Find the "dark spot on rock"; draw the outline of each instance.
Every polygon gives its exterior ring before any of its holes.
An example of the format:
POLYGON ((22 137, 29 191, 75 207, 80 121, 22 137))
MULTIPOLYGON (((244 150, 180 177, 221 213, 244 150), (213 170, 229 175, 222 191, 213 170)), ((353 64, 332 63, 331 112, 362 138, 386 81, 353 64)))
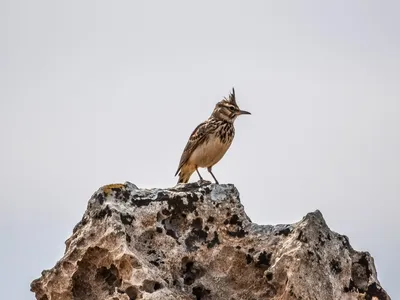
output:
POLYGON ((199 214, 196 209, 194 212, 195 217, 196 215, 196 218, 199 214))
POLYGON ((320 232, 319 235, 318 239, 321 246, 324 246, 325 244, 325 240, 324 240, 322 235, 320 232))
POLYGON ((138 199, 132 198, 131 200, 131 204, 134 206, 138 207, 147 206, 152 202, 152 200, 146 199, 138 199))
POLYGON ((126 239, 127 243, 130 243, 131 241, 131 236, 130 235, 126 233, 126 239))
POLYGON ((314 254, 312 251, 308 250, 307 249, 307 253, 309 256, 313 256, 314 254))
POLYGON ((185 240, 185 245, 186 245, 188 250, 190 251, 194 251, 198 249, 199 248, 195 245, 197 241, 198 242, 205 242, 207 238, 208 234, 204 230, 200 229, 193 229, 191 233, 189 235, 185 240))
POLYGON ((97 219, 101 219, 107 216, 108 217, 110 217, 112 214, 112 212, 108 205, 107 206, 96 213, 93 217, 93 218, 97 219))
POLYGON ((148 293, 152 293, 157 290, 161 288, 162 286, 159 282, 151 280, 146 279, 145 281, 144 279, 142 286, 143 290, 147 292, 148 293))
POLYGON ((121 279, 119 278, 119 274, 118 270, 114 264, 113 264, 109 267, 111 268, 102 267, 98 269, 95 276, 95 280, 98 281, 105 281, 110 288, 119 287, 121 284, 121 279))
POLYGON ((211 192, 211 188, 208 186, 203 188, 205 189, 204 190, 205 194, 209 194, 211 192))
POLYGON ((246 263, 249 264, 253 262, 253 257, 249 254, 247 254, 246 257, 246 263))
POLYGON ((199 230, 202 229, 203 221, 201 218, 197 218, 193 220, 191 225, 193 226, 191 227, 195 227, 194 228, 199 230))
POLYGON ((192 285, 195 281, 197 279, 203 276, 205 272, 203 268, 196 264, 192 261, 186 261, 187 259, 186 257, 182 260, 183 264, 183 276, 184 284, 187 285, 192 285))
POLYGON ((154 290, 157 291, 157 290, 161 289, 162 285, 158 282, 155 282, 154 286, 154 290))
POLYGON ((214 221, 214 217, 210 216, 209 216, 207 220, 208 223, 213 223, 214 221))
POLYGON ((188 227, 187 226, 187 219, 185 219, 179 212, 178 214, 176 210, 172 210, 171 215, 171 216, 164 220, 163 221, 162 223, 167 234, 177 238, 184 234, 183 230, 188 227), (174 234, 172 234, 171 230, 172 232, 173 230, 174 234))
POLYGON ((196 300, 209 299, 209 294, 210 296, 211 291, 201 286, 196 286, 198 287, 193 287, 192 292, 192 293, 196 298, 196 300))
POLYGON ((226 219, 223 224, 226 225, 230 224, 229 223, 229 220, 227 219, 226 219))
POLYGON ((308 241, 308 240, 304 235, 302 230, 301 229, 297 238, 297 240, 302 241, 300 242, 307 243, 308 241))
POLYGON ((163 215, 168 216, 172 213, 167 209, 164 209, 161 211, 163 215))
POLYGON ((351 292, 356 289, 356 288, 352 279, 350 279, 349 284, 349 286, 348 287, 344 287, 344 292, 346 293, 351 292))
POLYGON ((81 226, 83 226, 87 224, 88 222, 88 218, 83 217, 81 221, 81 226))
POLYGON ((191 252, 191 251, 195 251, 199 249, 198 245, 197 247, 196 244, 197 239, 194 235, 190 234, 185 240, 185 244, 187 248, 187 250, 191 252))
POLYGON ((166 234, 174 238, 174 239, 178 239, 178 237, 175 231, 174 231, 170 229, 169 228, 166 232, 166 234))
POLYGON ((122 193, 122 192, 121 188, 111 188, 111 191, 115 192, 115 198, 118 198, 116 199, 120 198, 120 197, 122 193))
POLYGON ((100 204, 101 205, 104 203, 105 199, 105 198, 102 192, 98 193, 95 197, 95 198, 100 204))
POLYGON ((256 250, 254 248, 250 248, 248 251, 250 253, 252 253, 256 250))
POLYGON ((192 233, 197 236, 200 240, 205 240, 207 238, 208 234, 207 232, 201 229, 196 229, 192 230, 192 233))
POLYGON ((347 249, 350 249, 351 247, 349 242, 349 238, 347 236, 343 235, 339 236, 342 238, 342 242, 343 246, 347 249))
POLYGON ((371 270, 369 268, 369 263, 366 257, 367 257, 366 253, 363 253, 363 254, 359 261, 358 262, 359 264, 365 268, 367 279, 366 277, 367 282, 369 278, 372 274, 371 270))
POLYGON ((361 252, 360 255, 361 255, 358 261, 353 261, 351 269, 351 278, 353 282, 354 287, 361 293, 365 293, 367 290, 368 286, 368 282, 370 282, 370 278, 372 274, 367 257, 368 254, 365 252, 361 252))
POLYGON ((273 279, 273 273, 271 272, 267 272, 266 275, 267 280, 270 281, 273 279))
POLYGON ((217 244, 220 244, 219 238, 217 232, 214 232, 214 236, 212 240, 207 244, 207 248, 209 248, 209 249, 213 247, 217 244))
POLYGON ((209 227, 206 225, 204 228, 205 231, 209 231, 209 227))
POLYGON ((188 262, 186 265, 186 269, 184 275, 184 283, 187 285, 192 285, 195 280, 195 274, 193 274, 191 270, 193 266, 194 263, 192 262, 188 262))
POLYGON ((340 262, 336 260, 332 260, 330 263, 330 266, 333 273, 338 274, 342 271, 342 269, 340 265, 340 262))
POLYGON ((234 214, 234 216, 233 214, 229 221, 229 224, 234 225, 242 226, 242 221, 239 221, 239 219, 238 215, 234 214))
POLYGON ((81 221, 77 223, 73 229, 73 233, 75 233, 78 229, 82 227, 88 223, 87 218, 84 217, 86 216, 82 217, 81 221))
POLYGON ((285 227, 287 228, 282 229, 275 233, 277 234, 274 235, 281 235, 288 236, 291 231, 291 228, 289 227, 285 227))
POLYGON ((159 267, 160 263, 156 260, 151 260, 153 261, 149 261, 150 263, 158 267, 159 267))
POLYGON ((246 236, 247 232, 246 232, 242 229, 235 231, 227 231, 228 235, 233 236, 231 237, 236 237, 241 238, 245 236, 246 236))
MULTIPOLYGON (((172 208, 180 212, 188 212, 192 213, 196 208, 195 204, 193 203, 198 201, 198 196, 194 193, 188 193, 186 199, 187 197, 187 203, 186 205, 183 198, 179 196, 168 196, 168 195, 165 197, 167 201, 168 205, 170 209, 172 208)), ((160 196, 162 193, 157 194, 160 196)))
POLYGON ((125 292, 129 297, 130 300, 136 300, 138 298, 139 294, 139 292, 137 288, 133 286, 128 287, 125 291, 125 292))
POLYGON ((371 300, 374 298, 372 297, 377 297, 377 299, 382 300, 380 299, 384 300, 389 299, 383 289, 376 284, 376 281, 368 286, 368 288, 366 292, 366 300, 371 300))
POLYGON ((126 225, 131 225, 134 219, 134 217, 128 214, 126 214, 120 213, 120 217, 123 224, 126 225))
POLYGON ((266 253, 266 251, 262 251, 258 256, 255 265, 257 267, 264 267, 268 268, 270 266, 271 254, 272 253, 266 253))
POLYGON ((147 251, 148 256, 149 255, 154 254, 156 254, 156 251, 154 250, 151 250, 147 251))
MULTIPOLYGON (((319 263, 322 259, 319 253, 317 252, 315 252, 317 259, 317 260, 319 263)), ((317 250, 319 250, 318 247, 317 250)))
POLYGON ((156 232, 158 233, 162 233, 163 231, 164 230, 160 227, 156 227, 156 232))
POLYGON ((228 217, 232 214, 228 211, 226 215, 228 217))
POLYGON ((240 250, 241 248, 241 246, 236 246, 236 249, 240 250))
POLYGON ((130 196, 130 192, 128 190, 124 190, 122 193, 124 202, 128 202, 126 201, 128 200, 130 196))
POLYGON ((181 214, 182 218, 186 218, 188 216, 185 214, 181 214))
POLYGON ((158 212, 157 213, 156 218, 157 222, 162 222, 164 220, 164 216, 160 211, 158 212))

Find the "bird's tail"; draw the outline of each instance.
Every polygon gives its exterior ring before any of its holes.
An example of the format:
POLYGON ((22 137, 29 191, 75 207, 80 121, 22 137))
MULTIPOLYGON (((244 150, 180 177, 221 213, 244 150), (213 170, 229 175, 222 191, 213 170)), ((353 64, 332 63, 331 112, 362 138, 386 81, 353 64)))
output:
POLYGON ((189 181, 190 177, 191 174, 183 173, 182 170, 179 174, 178 184, 181 183, 187 183, 189 181))
POLYGON ((189 165, 185 165, 180 169, 179 176, 178 184, 181 183, 187 183, 189 180, 194 171, 195 171, 195 167, 189 165))

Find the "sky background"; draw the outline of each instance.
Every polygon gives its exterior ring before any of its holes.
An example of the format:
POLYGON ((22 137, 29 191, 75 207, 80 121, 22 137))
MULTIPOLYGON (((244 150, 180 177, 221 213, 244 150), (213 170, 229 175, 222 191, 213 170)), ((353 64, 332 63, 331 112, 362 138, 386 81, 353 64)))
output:
MULTIPOLYGON (((241 200, 250 218, 260 224, 294 223, 309 212, 320 209, 332 230, 348 236, 355 250, 369 251, 374 256, 380 282, 393 299, 400 299, 398 272, 400 265, 399 205, 400 187, 400 1, 227 1, 52 1, 2 0, 0 4, 0 160, 1 204, 0 233, 2 244, 0 252, 2 299, 33 299, 29 284, 42 270, 53 267, 65 250, 64 243, 83 214, 90 196, 103 184, 130 181, 141 187, 170 187, 176 184, 175 173, 181 153, 192 130, 210 116, 215 104, 235 88, 239 106, 253 115, 240 117, 236 122, 236 137, 226 156, 213 170, 220 183, 234 183, 241 193, 241 200)), ((211 177, 203 170, 204 178, 211 177)))

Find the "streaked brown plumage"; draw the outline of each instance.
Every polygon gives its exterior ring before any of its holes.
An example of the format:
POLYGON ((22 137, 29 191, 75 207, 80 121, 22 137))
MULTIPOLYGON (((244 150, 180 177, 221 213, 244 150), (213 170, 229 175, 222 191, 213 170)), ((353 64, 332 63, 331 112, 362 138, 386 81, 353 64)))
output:
POLYGON ((207 168, 217 184, 217 180, 212 172, 212 168, 224 155, 230 146, 234 137, 235 132, 233 123, 237 117, 242 114, 250 114, 249 112, 240 110, 236 102, 235 93, 234 88, 228 97, 217 103, 214 110, 209 119, 197 126, 191 135, 187 144, 182 154, 178 169, 175 176, 179 173, 179 178, 178 183, 187 183, 195 170, 198 174, 201 180, 203 180, 198 170, 198 167, 207 168))

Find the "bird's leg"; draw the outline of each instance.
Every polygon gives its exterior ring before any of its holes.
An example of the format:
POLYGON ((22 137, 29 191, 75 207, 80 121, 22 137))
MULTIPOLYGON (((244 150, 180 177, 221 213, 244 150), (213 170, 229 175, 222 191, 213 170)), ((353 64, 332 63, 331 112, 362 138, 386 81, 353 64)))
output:
POLYGON ((208 171, 212 176, 215 181, 216 184, 219 184, 218 180, 216 178, 212 172, 212 167, 208 167, 207 169, 208 171))
POLYGON ((201 182, 204 181, 197 168, 196 166, 196 171, 199 177, 201 182))

